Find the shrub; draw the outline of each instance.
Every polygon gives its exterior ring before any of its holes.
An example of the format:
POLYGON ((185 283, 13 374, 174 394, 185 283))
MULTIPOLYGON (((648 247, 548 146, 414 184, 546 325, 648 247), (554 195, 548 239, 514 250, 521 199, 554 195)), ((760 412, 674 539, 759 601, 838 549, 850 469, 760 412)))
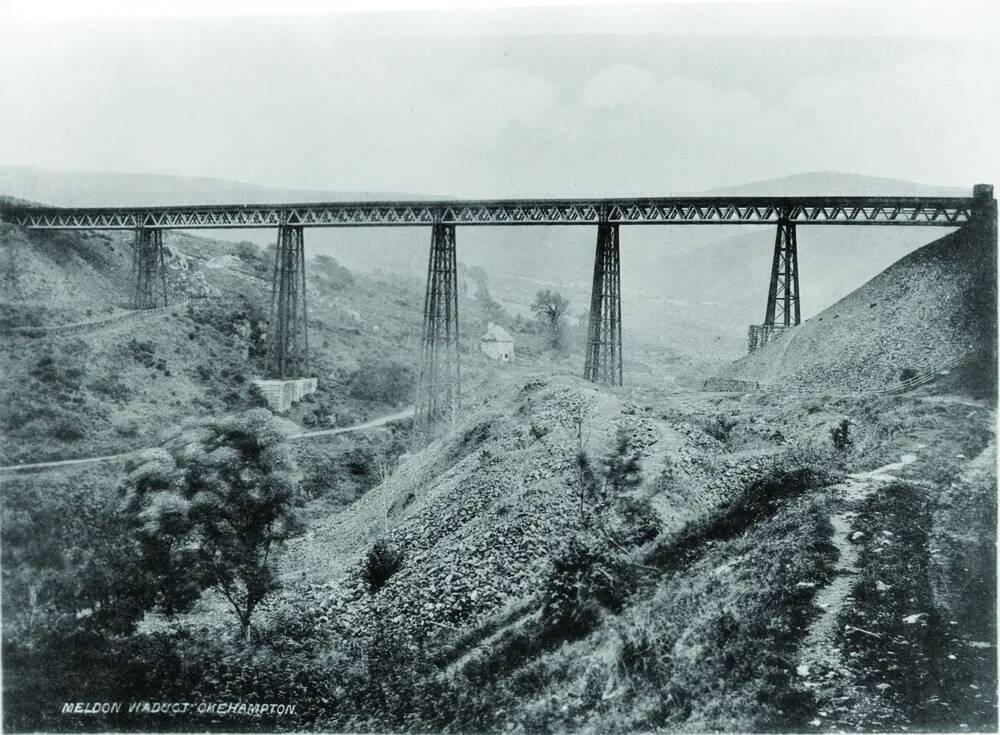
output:
POLYGON ((358 399, 393 404, 411 398, 416 380, 411 367, 397 361, 387 360, 382 361, 369 359, 362 361, 350 380, 349 391, 350 395, 358 399))
POLYGON ((92 391, 103 397, 113 399, 117 402, 122 403, 127 402, 131 394, 131 390, 121 379, 117 374, 110 373, 92 381, 89 386, 92 391))
POLYGON ((389 544, 385 539, 380 538, 373 545, 365 557, 362 570, 362 577, 369 587, 371 594, 376 594, 402 566, 404 557, 403 552, 389 544))
POLYGON ((586 635, 597 623, 602 607, 618 613, 637 581, 632 567, 609 549, 605 541, 597 536, 580 534, 572 537, 552 558, 552 565, 542 587, 543 602, 542 617, 549 628, 570 639, 586 635))
POLYGON ((48 354, 41 357, 29 371, 31 376, 55 393, 64 394, 75 394, 80 390, 85 370, 80 364, 73 364, 80 358, 64 351, 61 355, 48 354))
POLYGON ((351 285, 354 279, 352 273, 341 265, 336 259, 330 256, 321 254, 316 256, 312 266, 312 275, 323 285, 332 290, 339 290, 351 285))
POLYGON ((899 377, 899 381, 904 382, 912 379, 918 376, 918 372, 915 368, 904 368, 901 372, 899 377))
POLYGON ((726 443, 730 436, 731 431, 736 425, 736 421, 727 417, 722 414, 717 414, 713 419, 707 422, 704 426, 704 431, 712 437, 721 442, 726 443))
POLYGON ((158 363, 155 357, 156 347, 154 342, 131 339, 126 346, 126 350, 133 360, 144 367, 153 368, 158 363))
POLYGON ((140 425, 138 417, 133 416, 115 415, 110 420, 112 427, 118 434, 129 437, 138 435, 140 425))
POLYGON ((73 442, 81 440, 85 437, 85 433, 79 425, 78 421, 74 419, 61 419, 52 428, 52 435, 57 439, 67 442, 73 442))
POLYGON ((834 447, 839 451, 843 452, 850 446, 851 442, 849 434, 849 423, 848 419, 843 419, 840 424, 830 429, 831 439, 834 447))
POLYGON ((623 497, 619 503, 619 513, 622 519, 624 528, 624 543, 636 545, 643 544, 656 538, 661 531, 662 525, 659 515, 653 507, 649 497, 623 497))

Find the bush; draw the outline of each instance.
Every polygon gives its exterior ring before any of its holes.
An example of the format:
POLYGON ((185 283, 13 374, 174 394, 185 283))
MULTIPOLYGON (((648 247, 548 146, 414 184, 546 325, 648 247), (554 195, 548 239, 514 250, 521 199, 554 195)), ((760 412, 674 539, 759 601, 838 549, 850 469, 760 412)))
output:
POLYGON ((415 376, 411 367, 396 361, 388 360, 383 361, 368 359, 362 361, 350 380, 349 390, 350 396, 363 400, 393 404, 406 400, 411 400, 415 383, 415 376))
POLYGON ((127 402, 131 394, 131 390, 121 379, 117 374, 110 373, 92 381, 89 386, 92 391, 103 397, 112 399, 119 403, 127 402))
POLYGON ((402 566, 404 557, 403 552, 389 544, 386 540, 379 538, 368 552, 363 563, 362 577, 369 587, 371 594, 376 594, 402 566))
POLYGON ((77 420, 73 419, 61 419, 53 427, 51 432, 53 437, 62 441, 69 442, 79 441, 85 437, 85 433, 80 426, 77 420))
POLYGON ((736 421, 719 413, 704 425, 704 431, 712 437, 721 442, 726 443, 730 436, 731 431, 736 425, 736 421))
POLYGON ((320 254, 316 256, 311 269, 313 277, 330 290, 339 290, 351 285, 354 279, 352 273, 341 265, 336 259, 330 256, 320 254))
POLYGON ((155 356, 156 350, 156 346, 154 342, 131 339, 126 346, 127 351, 133 360, 144 367, 153 368, 157 363, 155 356))
POLYGON ((52 392, 63 394, 74 394, 80 390, 85 372, 83 366, 78 363, 79 357, 64 351, 58 356, 50 353, 40 358, 28 373, 52 392))
POLYGON ((113 429, 120 435, 130 437, 135 436, 139 433, 140 425, 139 419, 135 416, 115 415, 110 420, 113 429))
POLYGON ((569 639, 574 639, 587 634, 597 623, 602 607, 618 613, 637 581, 632 567, 608 548, 604 540, 595 536, 582 534, 571 537, 564 547, 553 556, 552 565, 542 587, 543 602, 542 618, 550 629, 569 639))
POLYGON ((849 434, 849 420, 843 419, 838 426, 832 427, 830 431, 832 443, 837 450, 843 452, 850 446, 851 442, 849 434))

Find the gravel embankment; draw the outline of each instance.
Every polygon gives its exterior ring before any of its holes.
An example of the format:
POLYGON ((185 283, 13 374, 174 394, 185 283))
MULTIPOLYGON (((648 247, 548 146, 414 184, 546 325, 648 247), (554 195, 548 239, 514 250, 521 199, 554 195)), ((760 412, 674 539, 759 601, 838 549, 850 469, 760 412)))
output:
POLYGON ((758 382, 763 386, 774 385, 850 392, 893 388, 909 375, 930 372, 954 358, 975 351, 995 349, 996 245, 978 230, 967 227, 939 239, 910 254, 825 311, 784 334, 767 347, 736 362, 718 377, 758 382))

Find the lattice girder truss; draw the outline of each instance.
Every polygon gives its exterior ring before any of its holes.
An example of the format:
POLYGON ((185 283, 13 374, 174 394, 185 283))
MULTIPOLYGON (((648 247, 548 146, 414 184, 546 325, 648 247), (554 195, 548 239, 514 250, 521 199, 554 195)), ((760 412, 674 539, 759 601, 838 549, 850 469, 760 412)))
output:
POLYGON ((223 205, 131 208, 69 208, 10 206, 2 211, 4 221, 35 229, 131 229, 142 227, 166 229, 241 228, 277 227, 288 222, 303 226, 410 226, 440 224, 483 225, 596 225, 603 217, 611 224, 663 224, 688 225, 735 224, 776 224, 784 214, 791 223, 818 225, 876 225, 959 226, 973 218, 976 199, 957 197, 671 197, 665 198, 532 200, 353 202, 291 204, 223 205))

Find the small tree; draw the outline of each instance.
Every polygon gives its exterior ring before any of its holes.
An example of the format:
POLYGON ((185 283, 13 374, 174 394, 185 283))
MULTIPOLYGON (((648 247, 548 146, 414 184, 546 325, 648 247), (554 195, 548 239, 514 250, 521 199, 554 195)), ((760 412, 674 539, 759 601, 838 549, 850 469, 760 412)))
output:
POLYGON ((845 418, 841 421, 839 425, 835 426, 830 429, 831 439, 834 446, 838 451, 844 451, 850 446, 851 442, 849 434, 849 420, 845 418))
POLYGON ((559 293, 549 289, 545 289, 537 292, 530 308, 549 333, 551 348, 561 352, 564 348, 564 343, 562 331, 562 318, 569 307, 569 301, 559 293))
POLYGON ((624 525, 633 520, 637 510, 630 501, 629 493, 642 483, 642 472, 639 454, 631 449, 632 434, 621 427, 617 432, 614 448, 600 459, 599 467, 594 467, 587 452, 581 447, 575 456, 578 473, 581 521, 584 527, 589 526, 591 517, 595 520, 598 528, 610 538, 624 533, 624 525))
POLYGON ((123 483, 125 512, 133 519, 135 534, 142 541, 144 564, 160 581, 161 604, 169 609, 189 600, 191 583, 201 589, 214 588, 229 602, 238 620, 242 638, 248 638, 254 609, 280 585, 271 564, 271 552, 298 530, 294 510, 299 478, 282 428, 266 409, 253 409, 241 415, 208 421, 180 434, 166 450, 156 450, 133 468, 123 483))
POLYGON ((480 283, 478 286, 474 296, 474 305, 484 321, 493 322, 500 322, 505 314, 503 306, 492 297, 488 289, 484 283, 480 283))
POLYGON ((362 566, 362 577, 368 585, 371 595, 377 593, 402 566, 403 560, 403 554, 401 550, 393 546, 383 538, 379 538, 368 551, 362 566))

